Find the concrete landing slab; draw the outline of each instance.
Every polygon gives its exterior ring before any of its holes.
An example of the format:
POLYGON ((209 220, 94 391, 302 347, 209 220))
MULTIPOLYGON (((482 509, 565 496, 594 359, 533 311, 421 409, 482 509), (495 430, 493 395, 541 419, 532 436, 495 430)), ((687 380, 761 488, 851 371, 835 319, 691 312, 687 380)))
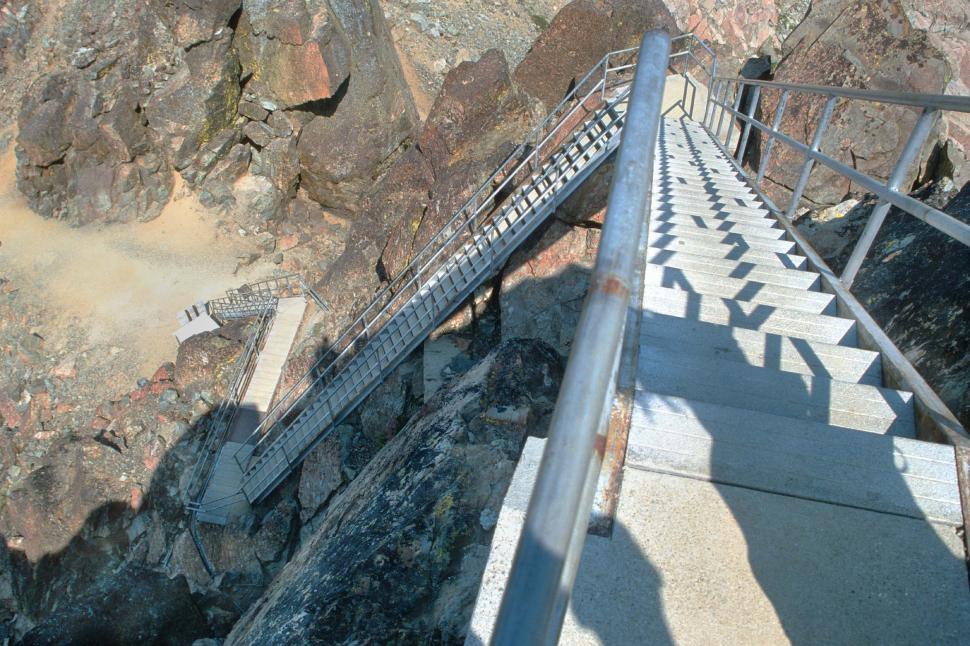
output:
POLYGON ((588 537, 560 644, 701 643, 752 644, 948 644, 965 643, 970 633, 970 591, 961 542, 954 529, 907 518, 810 501, 669 475, 626 469, 615 531, 611 539, 588 537))

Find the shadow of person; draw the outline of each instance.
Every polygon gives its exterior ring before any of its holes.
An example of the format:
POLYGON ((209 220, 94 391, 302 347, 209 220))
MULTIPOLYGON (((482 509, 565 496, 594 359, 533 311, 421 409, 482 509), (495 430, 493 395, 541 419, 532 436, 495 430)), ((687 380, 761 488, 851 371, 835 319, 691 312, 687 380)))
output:
POLYGON ((674 644, 665 616, 662 597, 663 576, 647 556, 638 537, 624 524, 618 521, 614 523, 611 537, 587 536, 560 642, 562 644, 585 644, 593 642, 606 645, 651 644, 659 645, 674 644))

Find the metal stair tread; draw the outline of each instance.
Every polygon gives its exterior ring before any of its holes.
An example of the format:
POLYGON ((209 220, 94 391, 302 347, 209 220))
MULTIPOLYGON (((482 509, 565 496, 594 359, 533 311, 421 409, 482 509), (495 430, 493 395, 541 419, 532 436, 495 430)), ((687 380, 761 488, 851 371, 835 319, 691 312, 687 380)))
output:
POLYGON ((650 224, 650 231, 657 233, 664 233, 676 231, 680 228, 695 228, 703 232, 733 234, 756 238, 763 238, 769 240, 782 240, 786 234, 784 230, 770 227, 767 223, 763 224, 745 224, 732 221, 718 220, 712 221, 697 215, 695 219, 685 216, 673 216, 677 219, 659 220, 652 220, 650 224))
POLYGON ((802 269, 792 269, 729 259, 720 259, 700 254, 696 254, 685 251, 656 248, 647 248, 646 262, 661 266, 667 266, 733 278, 744 278, 760 282, 804 289, 817 290, 821 283, 819 275, 813 272, 802 269))
POLYGON ((646 287, 658 286, 750 302, 759 303, 820 314, 836 315, 834 295, 821 292, 762 283, 746 278, 741 279, 717 276, 687 269, 660 266, 652 263, 647 263, 644 274, 644 283, 646 287))
POLYGON ((650 242, 662 237, 674 239, 694 240, 725 245, 743 249, 794 255, 797 251, 795 243, 791 241, 756 238, 748 238, 736 233, 706 230, 695 227, 674 225, 661 232, 653 230, 650 231, 650 242))

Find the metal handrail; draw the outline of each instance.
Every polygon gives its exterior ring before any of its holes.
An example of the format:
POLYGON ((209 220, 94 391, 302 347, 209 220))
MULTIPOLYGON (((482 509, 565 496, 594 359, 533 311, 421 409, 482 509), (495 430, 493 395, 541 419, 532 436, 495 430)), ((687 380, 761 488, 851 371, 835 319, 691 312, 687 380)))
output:
POLYGON ((407 300, 397 298, 422 283, 422 279, 434 273, 432 269, 468 227, 474 229, 480 226, 479 218, 494 210, 494 197, 509 188, 522 172, 537 166, 545 148, 554 140, 566 123, 581 110, 590 110, 605 95, 608 75, 614 71, 609 65, 611 59, 636 50, 613 51, 603 57, 514 151, 503 162, 475 193, 425 245, 405 268, 377 294, 365 310, 357 317, 324 355, 296 382, 277 401, 258 428, 250 436, 257 447, 271 440, 271 427, 301 405, 303 394, 315 388, 356 350, 358 343, 366 341, 378 327, 377 322, 388 316, 395 306, 407 300), (590 82, 599 71, 603 76, 590 87, 590 82))
POLYGON ((602 455, 595 449, 597 436, 605 429, 637 260, 637 248, 649 214, 652 186, 652 172, 671 37, 662 31, 650 31, 643 38, 621 143, 596 262, 551 423, 547 441, 494 632, 492 644, 557 643, 584 540, 602 455))
POLYGON ((764 154, 761 158, 754 183, 757 188, 765 178, 774 143, 778 141, 800 153, 804 159, 800 175, 784 213, 788 221, 793 218, 816 162, 823 165, 862 187, 879 198, 843 270, 840 280, 848 289, 852 285, 890 209, 894 206, 933 227, 965 245, 970 246, 970 225, 922 202, 901 191, 902 183, 927 139, 940 112, 946 110, 970 114, 970 97, 891 92, 797 84, 729 77, 718 77, 716 82, 720 92, 709 95, 709 114, 701 125, 715 140, 730 146, 731 131, 736 119, 744 124, 744 130, 734 157, 742 172, 751 179, 743 164, 751 129, 756 130, 767 137, 764 154), (850 100, 922 108, 922 112, 914 125, 887 181, 877 180, 835 159, 821 151, 822 142, 838 100, 850 100), (826 102, 815 129, 813 141, 808 145, 781 131, 786 105, 792 94, 807 94, 824 97, 826 102), (766 90, 781 91, 770 127, 756 117, 758 103, 766 90), (725 139, 720 138, 721 124, 726 113, 731 124, 725 139), (740 103, 746 88, 752 88, 747 110, 741 111, 740 103), (733 87, 733 106, 726 99, 728 89, 733 87), (719 109, 718 126, 714 130, 714 121, 719 109))

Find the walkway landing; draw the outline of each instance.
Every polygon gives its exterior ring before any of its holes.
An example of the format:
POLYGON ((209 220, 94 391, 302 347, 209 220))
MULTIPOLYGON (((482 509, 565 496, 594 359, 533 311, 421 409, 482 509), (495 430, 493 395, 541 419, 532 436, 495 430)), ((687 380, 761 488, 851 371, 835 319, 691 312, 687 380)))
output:
POLYGON ((250 506, 241 492, 242 471, 238 463, 247 460, 252 449, 246 442, 270 409, 284 368, 307 306, 304 297, 279 299, 277 310, 245 392, 230 427, 228 438, 217 456, 212 477, 207 487, 198 517, 201 521, 216 524, 225 524, 229 518, 245 514, 250 506))

